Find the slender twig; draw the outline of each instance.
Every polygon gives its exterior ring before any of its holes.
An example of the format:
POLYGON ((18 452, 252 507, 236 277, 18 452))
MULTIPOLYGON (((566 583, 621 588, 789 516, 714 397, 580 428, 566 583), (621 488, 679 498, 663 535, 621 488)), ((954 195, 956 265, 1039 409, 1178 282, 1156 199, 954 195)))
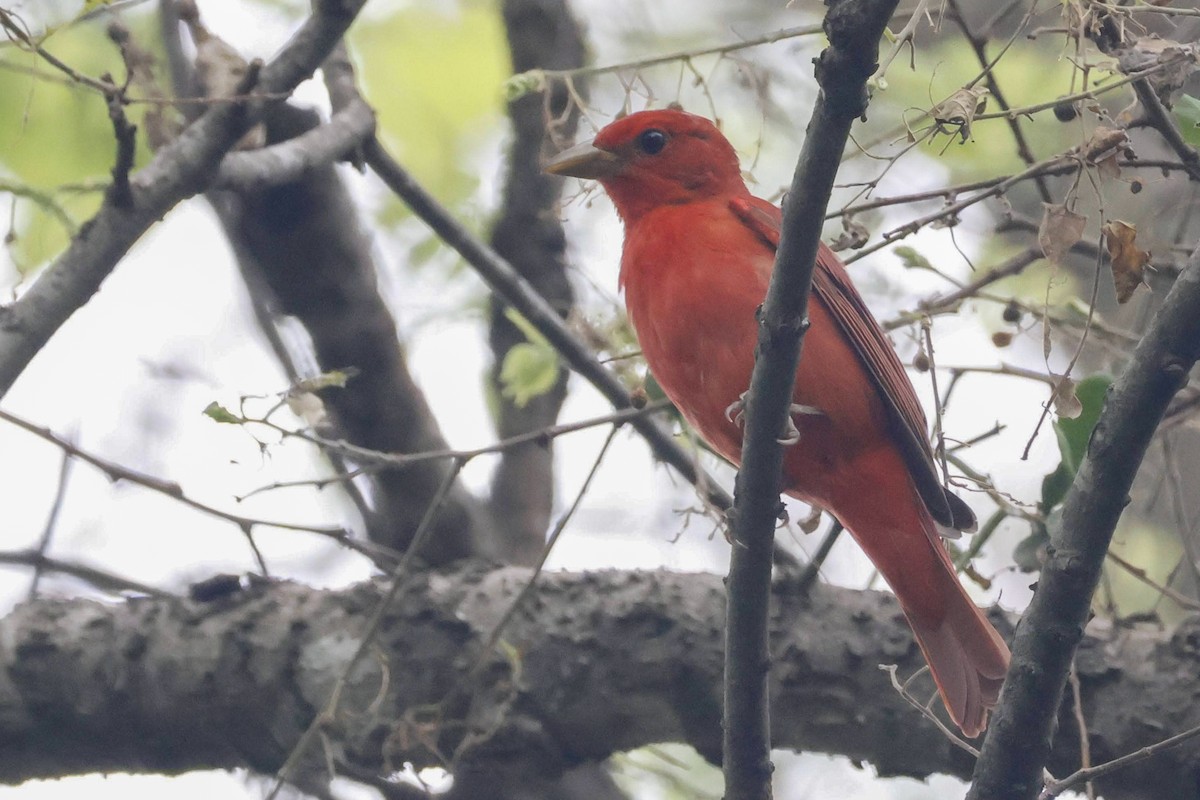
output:
MULTIPOLYGON (((1002 175, 930 190, 879 198, 849 205, 837 210, 827 212, 826 219, 858 214, 862 212, 879 208, 939 199, 952 200, 964 192, 990 188, 1009 180, 1014 175, 1002 175)), ((1039 177, 1053 177, 1077 172, 1083 165, 1077 161, 1054 163, 1041 161, 1043 168, 1036 171, 1027 171, 1020 173, 1019 180, 1027 180, 1039 177)), ((1185 165, 1175 161, 1158 159, 1136 159, 1122 158, 1117 161, 1119 168, 1186 171, 1185 165)), ((1034 223, 1035 232, 1038 226, 1034 223)))
POLYGON ((84 581, 101 590, 108 592, 134 592, 160 598, 166 598, 175 596, 170 593, 143 583, 76 562, 52 557, 37 549, 0 552, 0 563, 30 566, 41 573, 50 572, 64 574, 84 581))
POLYGON ((1027 116, 1049 110, 1063 103, 1071 103, 1081 100, 1092 99, 1121 87, 1165 71, 1178 68, 1183 61, 1188 60, 1189 56, 1181 53, 1141 70, 1131 72, 1122 77, 1084 91, 1063 96, 1053 100, 1010 109, 1005 111, 982 114, 975 117, 976 122, 999 119, 1027 116))
POLYGON ((14 41, 23 45, 35 53, 52 66, 66 75, 71 81, 97 91, 107 96, 117 93, 120 89, 110 78, 98 80, 79 72, 55 56, 33 40, 32 36, 17 23, 13 13, 0 7, 0 28, 4 29, 14 41))
POLYGON ((1133 564, 1110 550, 1106 555, 1106 558, 1116 564, 1137 580, 1150 587, 1172 600, 1182 608, 1195 612, 1200 612, 1200 602, 1183 594, 1169 586, 1160 583, 1152 579, 1144 569, 1133 564))
POLYGON ((136 126, 131 124, 127 117, 118 92, 114 91, 106 96, 108 114, 113 127, 117 146, 115 163, 111 171, 113 180, 108 189, 108 198, 115 207, 129 209, 133 204, 133 194, 130 182, 130 173, 134 165, 136 142, 136 126))
POLYGON ((526 78, 545 78, 566 80, 629 71, 636 71, 673 62, 689 60, 709 55, 723 55, 745 49, 803 36, 821 35, 822 29, 821 25, 809 25, 781 29, 770 33, 726 44, 697 49, 685 50, 609 65, 557 70, 549 69, 535 69, 513 76, 509 82, 519 83, 526 78))
POLYGON ((970 545, 954 558, 955 569, 960 571, 964 570, 981 550, 984 545, 988 543, 1001 523, 1010 516, 1007 510, 1002 507, 996 510, 980 527, 971 537, 970 545))
POLYGON ((1020 181, 1025 180, 1047 168, 1052 168, 1074 159, 1070 155, 1059 155, 1033 165, 1021 172, 1010 176, 1004 180, 967 198, 947 205, 935 212, 926 215, 884 233, 882 239, 873 245, 861 249, 851 257, 845 259, 845 263, 849 264, 911 235, 933 222, 944 218, 957 216, 959 212, 991 197, 999 196, 1020 181))
MULTIPOLYGON (((1037 4, 1032 2, 1023 22, 1016 27, 1004 49, 993 59, 989 61, 986 53, 987 37, 975 34, 971 29, 964 16, 958 0, 947 0, 947 5, 952 19, 956 23, 975 53, 978 61, 983 67, 988 91, 1003 111, 1010 111, 1010 106, 995 75, 994 66, 997 60, 1004 54, 1015 39, 1025 28, 1035 11, 1037 4)), ((1021 126, 1019 119, 1011 116, 1006 118, 1017 149, 1018 155, 1026 165, 1033 165, 1037 160, 1021 126)), ((1049 187, 1043 175, 1032 176, 1043 202, 1053 202, 1049 187)))
POLYGON ((592 483, 619 429, 614 425, 596 456, 590 469, 569 507, 556 522, 549 535, 538 559, 532 566, 530 576, 492 629, 480 650, 475 662, 465 676, 439 704, 443 708, 447 707, 466 690, 473 685, 490 661, 493 653, 503 633, 535 586, 550 555, 566 527, 577 511, 592 483))
POLYGON ((266 491, 303 486, 322 486, 384 469, 400 468, 435 460, 459 460, 466 462, 482 455, 497 453, 528 443, 547 443, 561 436, 609 424, 621 425, 631 420, 673 408, 669 400, 659 399, 639 408, 624 409, 608 414, 571 423, 563 423, 524 433, 473 449, 454 449, 416 453, 388 453, 355 446, 342 440, 333 440, 305 431, 291 430, 266 419, 246 421, 265 425, 285 436, 297 438, 319 446, 324 450, 337 453, 368 465, 349 472, 325 478, 276 483, 256 489, 239 498, 241 500, 266 491))
POLYGON ((1132 5, 1120 5, 1102 2, 1098 0, 1091 0, 1091 5, 1112 12, 1126 14, 1132 12, 1157 14, 1171 16, 1200 16, 1200 9, 1188 7, 1181 8, 1152 5, 1148 3, 1139 3, 1132 5))
MULTIPOLYGON (((34 570, 27 596, 28 601, 36 599, 44 566, 41 560, 45 557, 55 533, 75 461, 65 449, 61 454, 58 482, 56 490, 47 519, 35 550, 39 557, 38 563, 34 564, 34 570)), ((66 437, 72 442, 75 438, 75 433, 73 432, 66 437)))
POLYGON ((344 529, 336 526, 315 526, 268 520, 234 514, 206 504, 188 497, 179 484, 141 472, 103 458, 82 449, 63 436, 4 410, 0 410, 0 419, 24 430, 54 445, 70 455, 98 469, 114 482, 124 480, 169 497, 189 507, 232 523, 245 532, 257 526, 263 526, 327 536, 339 539, 345 535, 344 529))
POLYGON ((803 593, 809 590, 819 575, 820 570, 844 530, 844 526, 835 519, 833 524, 810 559, 805 565, 796 582, 798 590, 803 593))
POLYGON ((910 15, 904 26, 892 37, 894 41, 886 54, 880 58, 878 67, 871 79, 882 86, 886 83, 886 73, 895 59, 906 46, 912 48, 916 30, 922 18, 928 15, 928 7, 930 0, 919 0, 917 7, 910 15))
MULTIPOLYGON (((1092 767, 1090 745, 1090 738, 1087 724, 1082 705, 1082 692, 1076 664, 1073 663, 1068 674, 1068 680, 1072 695, 1072 705, 1079 736, 1081 770, 1088 770, 1092 767)), ((1089 800, 1096 800, 1094 785, 1089 779, 1085 784, 1086 794, 1089 800)))
POLYGON ((888 673, 892 685, 895 691, 907 702, 938 728, 945 738, 958 748, 977 758, 979 754, 978 750, 951 730, 932 710, 929 704, 923 703, 907 688, 914 680, 928 671, 928 666, 923 667, 903 683, 899 679, 897 667, 891 664, 881 664, 879 668, 888 673))
POLYGON ((1047 781, 1045 787, 1038 796, 1038 800, 1050 800, 1082 782, 1090 781, 1139 761, 1152 757, 1168 749, 1200 736, 1200 725, 1154 744, 1140 749, 1099 765, 1078 771, 1058 781, 1047 781))

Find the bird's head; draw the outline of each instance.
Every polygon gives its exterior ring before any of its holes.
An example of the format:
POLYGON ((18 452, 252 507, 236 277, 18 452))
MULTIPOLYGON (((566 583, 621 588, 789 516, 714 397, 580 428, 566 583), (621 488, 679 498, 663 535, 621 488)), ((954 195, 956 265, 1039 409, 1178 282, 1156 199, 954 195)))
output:
POLYGON ((637 111, 604 127, 592 141, 577 145, 559 154, 546 165, 546 171, 555 174, 598 180, 609 194, 622 218, 628 224, 658 206, 686 203, 721 196, 736 197, 747 193, 736 154, 732 146, 714 124, 705 118, 675 109, 637 111))

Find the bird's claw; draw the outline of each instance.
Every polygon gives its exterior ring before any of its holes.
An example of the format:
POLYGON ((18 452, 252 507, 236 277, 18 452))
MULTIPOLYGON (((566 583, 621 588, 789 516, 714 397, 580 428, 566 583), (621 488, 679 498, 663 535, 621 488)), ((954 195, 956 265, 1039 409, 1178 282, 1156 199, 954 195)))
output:
POLYGON ((749 391, 741 393, 742 394, 724 410, 725 418, 740 428, 744 422, 746 404, 745 399, 749 391))
POLYGON ((800 432, 792 419, 792 415, 799 414, 814 416, 823 416, 824 412, 815 407, 801 404, 793 404, 789 408, 789 412, 786 418, 783 436, 777 439, 777 442, 785 446, 790 446, 795 444, 800 440, 801 436, 800 432))
MULTIPOLYGON (((789 408, 789 414, 786 420, 783 435, 776 440, 786 446, 795 444, 801 437, 799 430, 792 419, 792 415, 799 414, 814 416, 823 416, 824 412, 813 406, 793 403, 789 408)), ((747 392, 743 392, 740 397, 724 409, 726 419, 740 427, 744 424, 747 392)))

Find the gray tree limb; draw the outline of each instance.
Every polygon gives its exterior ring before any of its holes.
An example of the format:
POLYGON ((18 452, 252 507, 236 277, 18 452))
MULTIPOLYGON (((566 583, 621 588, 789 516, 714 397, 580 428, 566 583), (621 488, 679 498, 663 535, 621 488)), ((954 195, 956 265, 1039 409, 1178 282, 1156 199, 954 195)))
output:
MULTIPOLYGON (((337 718, 324 729, 337 759, 355 772, 385 774, 403 761, 432 766, 463 748, 472 758, 450 765, 464 775, 487 768, 496 787, 548 785, 571 767, 656 741, 686 741, 711 760, 719 759, 724 590, 719 576, 660 572, 553 573, 544 575, 503 635, 505 646, 473 686, 462 685, 492 627, 530 575, 527 569, 466 563, 451 570, 415 574, 404 584, 381 629, 376 652, 347 683, 337 718)), ((289 583, 263 583, 207 602, 139 597, 117 604, 75 599, 41 600, 21 606, 0 621, 0 782, 113 770, 165 772, 244 766, 265 774, 275 772, 328 696, 382 590, 378 583, 324 592, 289 583)), ((895 693, 879 664, 896 664, 904 677, 923 663, 892 595, 818 586, 807 595, 776 586, 772 619, 772 738, 780 748, 837 753, 872 763, 883 775, 969 774, 971 761, 895 693)), ((1147 629, 1124 630, 1108 641, 1085 637, 1078 660, 1093 763, 1103 762, 1200 723, 1200 708, 1192 701, 1200 659, 1200 621, 1192 620, 1170 635, 1147 629)), ((1100 788, 1107 798, 1190 796, 1200 761, 1196 748, 1178 748, 1112 775, 1100 788)), ((1050 768, 1063 776, 1079 766, 1075 727, 1065 724, 1050 768)), ((924 678, 916 692, 933 692, 924 678)))
MULTIPOLYGON (((224 103, 213 106, 172 142, 160 150, 149 164, 131 177, 129 202, 118 202, 107 196, 97 214, 83 226, 66 251, 49 266, 17 301, 0 307, 0 398, 6 393, 27 365, 71 314, 89 300, 103 281, 142 234, 182 200, 203 191, 215 175, 218 163, 261 113, 261 104, 224 103)), ((310 76, 353 21, 365 0, 318 0, 312 13, 280 53, 262 68, 252 89, 265 98, 285 97, 301 81, 310 76)))
MULTIPOLYGON (((574 303, 573 291, 566 274, 564 229, 557 212, 563 179, 542 172, 543 155, 554 148, 550 120, 562 120, 558 134, 567 139, 574 137, 578 114, 564 86, 558 84, 546 97, 530 93, 508 103, 513 132, 501 213, 492 231, 491 243, 498 255, 507 260, 562 317, 567 317, 574 303)), ((544 547, 554 499, 553 444, 534 442, 505 451, 494 474, 490 502, 502 537, 501 552, 510 563, 534 564, 544 547)), ((584 59, 584 46, 578 26, 565 0, 505 0, 502 7, 514 74, 537 68, 559 69, 580 67, 584 59)), ((505 316, 509 306, 499 295, 491 295, 489 341, 492 353, 491 388, 497 399, 496 427, 500 439, 554 425, 567 394, 567 371, 560 370, 554 387, 520 406, 502 392, 501 368, 510 349, 526 341, 523 332, 505 316)))
MULTIPOLYGON (((257 291, 273 317, 290 314, 304 326, 320 371, 353 368, 357 374, 343 387, 320 392, 339 438, 381 452, 414 453, 443 450, 448 447, 426 398, 412 376, 394 318, 378 289, 377 267, 371 237, 346 186, 332 161, 310 165, 297 179, 281 184, 209 193, 251 289, 257 291)), ((372 474, 372 507, 366 521, 371 539, 401 552, 406 548, 452 465, 445 459, 372 474)), ((490 552, 487 541, 489 529, 482 505, 456 482, 421 556, 432 564, 490 552)), ((270 151, 325 131, 314 113, 286 105, 265 118, 270 151)), ((355 100, 340 110, 347 114, 362 103, 355 100)))

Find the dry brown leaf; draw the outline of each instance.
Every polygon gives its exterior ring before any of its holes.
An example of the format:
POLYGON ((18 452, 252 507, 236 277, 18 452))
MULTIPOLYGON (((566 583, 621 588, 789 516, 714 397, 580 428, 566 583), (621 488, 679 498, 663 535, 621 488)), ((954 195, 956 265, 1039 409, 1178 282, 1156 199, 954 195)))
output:
POLYGON ((852 215, 847 214, 842 217, 843 230, 830 245, 831 250, 838 252, 850 249, 858 249, 863 247, 869 239, 870 233, 866 226, 854 219, 852 215))
POLYGON ((1114 282, 1118 302, 1123 304, 1132 297, 1137 287, 1145 282, 1145 272, 1151 257, 1150 252, 1142 250, 1136 246, 1136 227, 1120 220, 1113 220, 1102 225, 1105 242, 1110 256, 1114 282))
POLYGON ((1148 82, 1163 103, 1169 108, 1173 105, 1173 97, 1196 70, 1200 49, 1195 42, 1183 43, 1150 35, 1139 38, 1119 49, 1118 62, 1120 71, 1126 74, 1147 71, 1143 79, 1148 82))
POLYGON ((810 534, 816 531, 820 524, 822 516, 822 509, 815 505, 811 507, 810 514, 799 522, 799 526, 804 533, 810 534))
POLYGON ((1108 178, 1119 178, 1120 171, 1117 161, 1119 156, 1129 150, 1129 138, 1126 130, 1104 126, 1098 126, 1081 149, 1081 153, 1086 161, 1097 166, 1102 176, 1108 178))
POLYGON ((1044 211, 1038 234, 1038 243, 1047 259, 1055 265, 1061 265, 1070 249, 1081 240, 1088 217, 1073 212, 1064 205, 1043 203, 1044 211))
POLYGON ((1063 376, 1054 388, 1052 400, 1057 415, 1061 418, 1075 419, 1080 416, 1083 410, 1083 406, 1076 393, 1076 382, 1069 377, 1063 376))
POLYGON ((958 133, 961 137, 961 141, 965 142, 970 137, 970 128, 976 116, 984 111, 989 91, 984 87, 960 88, 933 108, 930 113, 935 121, 940 132, 951 134, 958 133))

